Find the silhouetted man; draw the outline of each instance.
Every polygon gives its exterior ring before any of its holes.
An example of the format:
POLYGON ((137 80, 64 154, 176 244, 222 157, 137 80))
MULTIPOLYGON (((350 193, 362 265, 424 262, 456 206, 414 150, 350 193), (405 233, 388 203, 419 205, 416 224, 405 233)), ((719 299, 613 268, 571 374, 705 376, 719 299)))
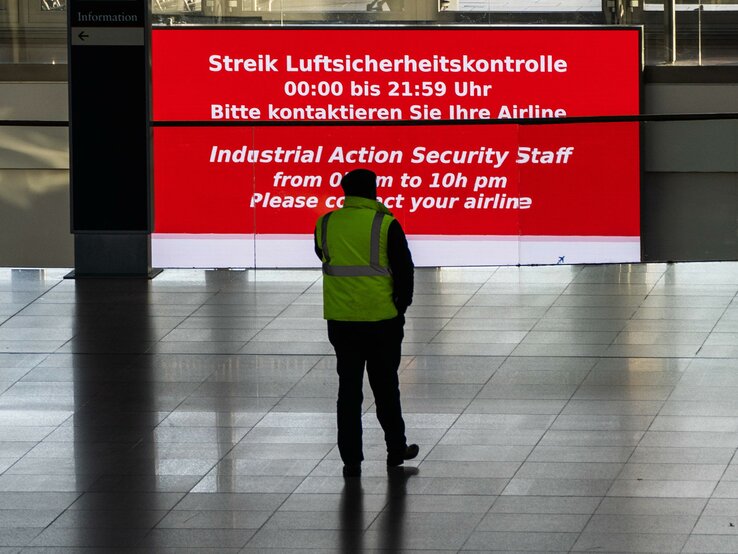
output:
POLYGON ((346 174, 341 182, 345 197, 343 207, 319 217, 315 231, 315 251, 323 263, 324 316, 327 322, 329 340, 335 349, 339 382, 337 406, 338 446, 344 464, 343 475, 347 477, 360 475, 363 458, 362 429, 363 373, 366 368, 375 400, 377 417, 383 429, 387 450, 387 467, 395 467, 416 456, 419 450, 416 444, 407 445, 401 407, 398 374, 404 330, 404 313, 412 301, 414 266, 403 228, 385 206, 376 199, 376 173, 366 169, 357 169, 346 174))

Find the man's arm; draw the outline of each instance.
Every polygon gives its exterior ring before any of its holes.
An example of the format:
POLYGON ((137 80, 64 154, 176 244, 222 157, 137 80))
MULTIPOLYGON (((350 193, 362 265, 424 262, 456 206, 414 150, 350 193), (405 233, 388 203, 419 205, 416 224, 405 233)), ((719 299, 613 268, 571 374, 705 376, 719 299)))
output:
POLYGON ((317 234, 317 227, 315 231, 314 229, 314 246, 315 252, 318 258, 322 261, 323 259, 323 254, 322 249, 318 243, 317 234))
POLYGON ((407 308, 412 302, 414 287, 414 265, 405 234, 399 222, 395 219, 390 225, 388 231, 388 245, 387 250, 390 270, 393 278, 393 300, 400 314, 404 314, 407 308))

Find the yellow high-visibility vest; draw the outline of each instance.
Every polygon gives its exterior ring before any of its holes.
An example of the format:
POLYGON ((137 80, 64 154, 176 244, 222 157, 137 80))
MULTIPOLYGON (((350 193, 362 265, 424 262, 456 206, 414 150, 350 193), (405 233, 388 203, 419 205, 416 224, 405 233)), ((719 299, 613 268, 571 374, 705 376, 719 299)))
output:
POLYGON ((379 202, 361 197, 347 196, 343 208, 321 216, 316 223, 316 236, 323 253, 323 278, 324 318, 329 320, 346 321, 380 321, 397 317, 398 313, 392 298, 393 284, 387 252, 388 228, 394 218, 386 207, 379 202))

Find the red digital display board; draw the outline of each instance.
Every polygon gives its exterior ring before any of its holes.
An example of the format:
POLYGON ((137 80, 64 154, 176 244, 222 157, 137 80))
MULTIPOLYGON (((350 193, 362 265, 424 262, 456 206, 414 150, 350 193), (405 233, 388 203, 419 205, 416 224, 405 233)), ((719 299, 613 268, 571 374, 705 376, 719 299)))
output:
POLYGON ((403 224, 419 265, 455 265, 639 261, 639 127, 637 122, 527 124, 525 119, 631 115, 640 113, 640 32, 636 29, 496 29, 154 29, 152 40, 153 117, 155 122, 179 122, 177 126, 154 128, 155 265, 166 267, 231 267, 316 265, 310 242, 316 217, 341 204, 340 176, 355 167, 372 168, 379 176, 379 196, 403 224), (194 122, 217 122, 212 127, 194 122))

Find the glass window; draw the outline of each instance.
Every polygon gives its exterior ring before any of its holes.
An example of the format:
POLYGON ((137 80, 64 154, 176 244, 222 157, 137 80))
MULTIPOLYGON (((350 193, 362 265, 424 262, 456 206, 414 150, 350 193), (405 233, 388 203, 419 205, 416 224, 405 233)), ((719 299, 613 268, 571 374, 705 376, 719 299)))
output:
MULTIPOLYGON (((738 0, 515 0, 340 0, 151 0, 152 22, 156 25, 202 24, 206 25, 273 24, 440 24, 444 25, 465 24, 550 24, 643 25, 646 65, 738 65, 738 0)), ((64 63, 66 59, 66 0, 0 0, 0 63, 64 63)))
POLYGON ((738 64, 738 0, 645 0, 555 0, 371 0, 153 0, 152 9, 155 24, 169 25, 188 24, 279 24, 322 23, 371 24, 391 23, 475 24, 550 24, 643 25, 646 63, 650 65, 678 64, 685 65, 738 64))
POLYGON ((668 64, 691 65, 713 65, 738 64, 738 0, 666 0, 659 2, 645 1, 640 16, 645 28, 647 63, 651 65, 668 64))
POLYGON ((66 10, 66 0, 41 0, 41 11, 62 11, 66 10))
POLYGON ((0 0, 0 64, 63 64, 67 63, 66 0, 0 0))

